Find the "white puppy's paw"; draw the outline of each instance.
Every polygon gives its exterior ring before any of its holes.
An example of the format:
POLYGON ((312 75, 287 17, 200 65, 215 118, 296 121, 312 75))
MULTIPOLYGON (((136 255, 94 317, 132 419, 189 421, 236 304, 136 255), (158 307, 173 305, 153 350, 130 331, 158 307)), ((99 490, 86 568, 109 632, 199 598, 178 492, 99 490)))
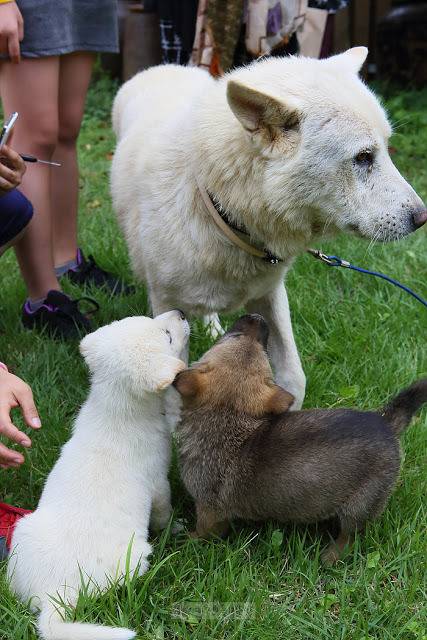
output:
POLYGON ((214 313, 212 314, 208 314, 203 317, 203 323, 207 330, 207 332, 211 337, 214 340, 218 339, 220 336, 224 335, 225 332, 221 324, 219 319, 218 314, 214 313))

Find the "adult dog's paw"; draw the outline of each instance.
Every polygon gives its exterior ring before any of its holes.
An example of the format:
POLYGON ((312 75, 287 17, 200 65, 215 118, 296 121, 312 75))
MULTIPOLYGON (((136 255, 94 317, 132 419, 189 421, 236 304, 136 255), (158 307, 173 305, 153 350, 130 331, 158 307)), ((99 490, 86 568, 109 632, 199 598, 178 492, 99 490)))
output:
POLYGON ((203 317, 203 323, 206 328, 208 334, 214 341, 223 335, 224 335, 225 331, 222 326, 219 319, 218 314, 208 314, 203 317))

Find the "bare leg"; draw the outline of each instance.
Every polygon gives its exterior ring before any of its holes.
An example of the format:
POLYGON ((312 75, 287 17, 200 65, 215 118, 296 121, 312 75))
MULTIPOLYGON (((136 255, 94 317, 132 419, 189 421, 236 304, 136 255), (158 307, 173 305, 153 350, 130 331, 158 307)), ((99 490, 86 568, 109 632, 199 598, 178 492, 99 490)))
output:
POLYGON ((211 508, 197 502, 196 507, 197 518, 196 531, 192 534, 192 537, 199 537, 207 539, 213 536, 222 537, 226 536, 230 527, 229 522, 211 508))
POLYGON ((86 52, 77 52, 59 57, 59 72, 58 113, 59 120, 58 142, 54 152, 55 160, 61 163, 61 168, 52 173, 51 192, 54 264, 57 266, 75 258, 77 250, 78 181, 78 166, 76 145, 83 115, 86 96, 91 76, 94 59, 94 54, 86 52))
MULTIPOLYGON (((58 128, 58 107, 59 57, 48 57, 36 59, 24 59, 17 65, 7 62, 0 63, 0 78, 1 94, 5 115, 18 110, 19 117, 14 130, 13 146, 17 151, 34 155, 42 159, 50 160, 57 144, 58 128)), ((20 188, 33 204, 35 213, 24 236, 15 247, 18 260, 30 297, 35 299, 44 297, 50 289, 60 289, 54 270, 52 250, 52 240, 50 194, 51 169, 45 165, 29 164, 20 188)))
POLYGON ((291 410, 298 410, 301 406, 304 399, 305 389, 305 377, 293 335, 290 313, 287 295, 284 285, 280 284, 277 288, 262 298, 250 302, 245 306, 250 313, 256 312, 262 314, 270 327, 269 348, 273 369, 275 373, 276 382, 296 397, 291 410))

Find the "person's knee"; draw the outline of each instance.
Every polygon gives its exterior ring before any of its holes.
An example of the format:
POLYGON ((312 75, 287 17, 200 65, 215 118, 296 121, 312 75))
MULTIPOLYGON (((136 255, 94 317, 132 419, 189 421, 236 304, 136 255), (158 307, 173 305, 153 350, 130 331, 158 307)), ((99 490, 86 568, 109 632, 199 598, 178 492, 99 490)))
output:
POLYGON ((81 116, 80 112, 76 113, 71 112, 61 118, 60 118, 58 134, 58 143, 66 147, 74 147, 76 143, 79 134, 81 122, 81 116))
POLYGON ((31 134, 29 136, 29 144, 34 154, 40 156, 42 159, 50 157, 53 153, 58 143, 58 123, 56 118, 50 118, 45 116, 40 119, 35 127, 31 130, 31 134))

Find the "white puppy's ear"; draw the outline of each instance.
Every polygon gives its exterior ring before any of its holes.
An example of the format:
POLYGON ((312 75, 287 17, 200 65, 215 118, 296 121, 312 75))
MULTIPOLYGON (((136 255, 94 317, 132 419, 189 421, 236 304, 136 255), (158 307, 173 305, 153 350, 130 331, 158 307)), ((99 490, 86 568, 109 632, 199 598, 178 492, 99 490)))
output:
POLYGON ((254 141, 270 148, 279 141, 288 145, 295 146, 295 134, 298 134, 300 117, 297 108, 289 103, 286 104, 278 99, 230 79, 227 86, 227 100, 232 111, 243 127, 250 135, 254 141))
POLYGON ((362 45, 357 47, 354 47, 340 54, 333 56, 325 61, 351 73, 358 74, 363 65, 368 55, 368 49, 362 45))
POLYGON ((90 370, 93 372, 96 366, 99 361, 100 357, 97 346, 98 342, 100 329, 86 335, 81 341, 79 346, 80 352, 84 358, 90 370))
POLYGON ((148 384, 149 391, 159 392, 165 389, 172 384, 178 373, 186 369, 186 364, 181 360, 175 357, 167 355, 164 355, 158 364, 157 361, 148 384))

